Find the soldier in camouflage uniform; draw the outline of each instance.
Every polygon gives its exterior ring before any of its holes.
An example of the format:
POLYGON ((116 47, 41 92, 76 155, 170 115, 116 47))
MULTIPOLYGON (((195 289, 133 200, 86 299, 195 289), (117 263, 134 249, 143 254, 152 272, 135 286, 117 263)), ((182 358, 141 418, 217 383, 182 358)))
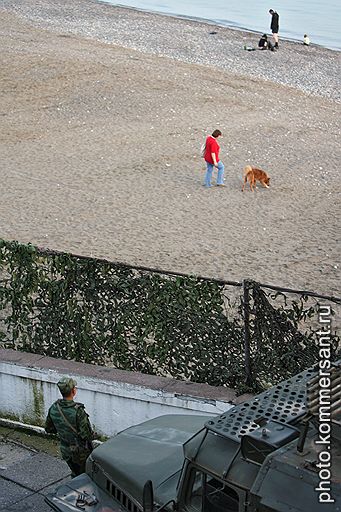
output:
POLYGON ((57 434, 60 441, 60 448, 62 456, 69 466, 72 472, 72 478, 85 472, 85 463, 92 450, 92 442, 94 435, 89 419, 83 404, 73 401, 77 391, 76 386, 76 381, 71 378, 63 377, 57 384, 63 398, 53 403, 49 410, 46 420, 45 429, 47 433, 57 434))

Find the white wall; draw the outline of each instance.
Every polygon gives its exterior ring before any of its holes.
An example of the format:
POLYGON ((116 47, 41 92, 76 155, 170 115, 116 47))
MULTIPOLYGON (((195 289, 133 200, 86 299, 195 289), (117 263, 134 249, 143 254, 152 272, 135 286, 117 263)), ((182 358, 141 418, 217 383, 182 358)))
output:
MULTIPOLYGON (((202 414, 215 415, 226 411, 234 405, 227 401, 186 395, 186 383, 183 383, 184 393, 177 392, 145 386, 127 382, 108 380, 87 375, 70 373, 77 381, 78 392, 76 400, 84 403, 92 423, 95 427, 96 431, 107 436, 111 436, 132 425, 160 415, 169 414, 202 414)), ((43 425, 49 407, 56 399, 62 398, 55 383, 67 372, 56 369, 35 367, 6 361, 0 361, 0 418, 8 418, 34 425, 43 425)))

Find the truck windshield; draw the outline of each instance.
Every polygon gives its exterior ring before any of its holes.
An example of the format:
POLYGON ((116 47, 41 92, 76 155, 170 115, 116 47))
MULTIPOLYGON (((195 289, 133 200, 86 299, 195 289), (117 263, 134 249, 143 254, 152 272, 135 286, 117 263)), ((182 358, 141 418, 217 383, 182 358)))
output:
POLYGON ((237 492, 232 488, 208 474, 193 468, 190 477, 190 490, 187 495, 186 506, 186 510, 193 512, 238 512, 239 508, 239 498, 237 492))

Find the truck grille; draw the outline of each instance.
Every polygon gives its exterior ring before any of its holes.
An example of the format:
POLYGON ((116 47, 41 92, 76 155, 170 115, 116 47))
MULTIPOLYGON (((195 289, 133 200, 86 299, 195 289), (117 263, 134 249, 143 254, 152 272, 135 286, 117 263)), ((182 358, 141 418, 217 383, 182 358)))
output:
POLYGON ((124 508, 130 512, 142 512, 142 509, 135 504, 133 500, 130 498, 120 489, 112 482, 108 479, 107 480, 106 485, 106 489, 124 508))

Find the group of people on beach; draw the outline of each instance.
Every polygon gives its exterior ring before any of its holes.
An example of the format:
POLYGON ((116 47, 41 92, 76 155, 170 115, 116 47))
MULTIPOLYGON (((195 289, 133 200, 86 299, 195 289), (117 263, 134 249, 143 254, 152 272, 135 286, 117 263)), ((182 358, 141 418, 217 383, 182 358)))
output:
POLYGON ((270 29, 271 29, 274 41, 273 45, 270 40, 268 40, 267 34, 263 34, 258 43, 258 49, 263 50, 267 49, 273 51, 279 48, 279 14, 271 8, 268 13, 271 15, 271 20, 270 29))
MULTIPOLYGON (((279 14, 271 8, 268 13, 271 15, 270 31, 271 30, 274 41, 274 44, 269 40, 267 34, 263 34, 258 43, 258 49, 263 50, 267 49, 273 51, 277 50, 279 47, 279 14)), ((307 34, 304 34, 303 41, 304 46, 310 46, 310 40, 307 34)))

